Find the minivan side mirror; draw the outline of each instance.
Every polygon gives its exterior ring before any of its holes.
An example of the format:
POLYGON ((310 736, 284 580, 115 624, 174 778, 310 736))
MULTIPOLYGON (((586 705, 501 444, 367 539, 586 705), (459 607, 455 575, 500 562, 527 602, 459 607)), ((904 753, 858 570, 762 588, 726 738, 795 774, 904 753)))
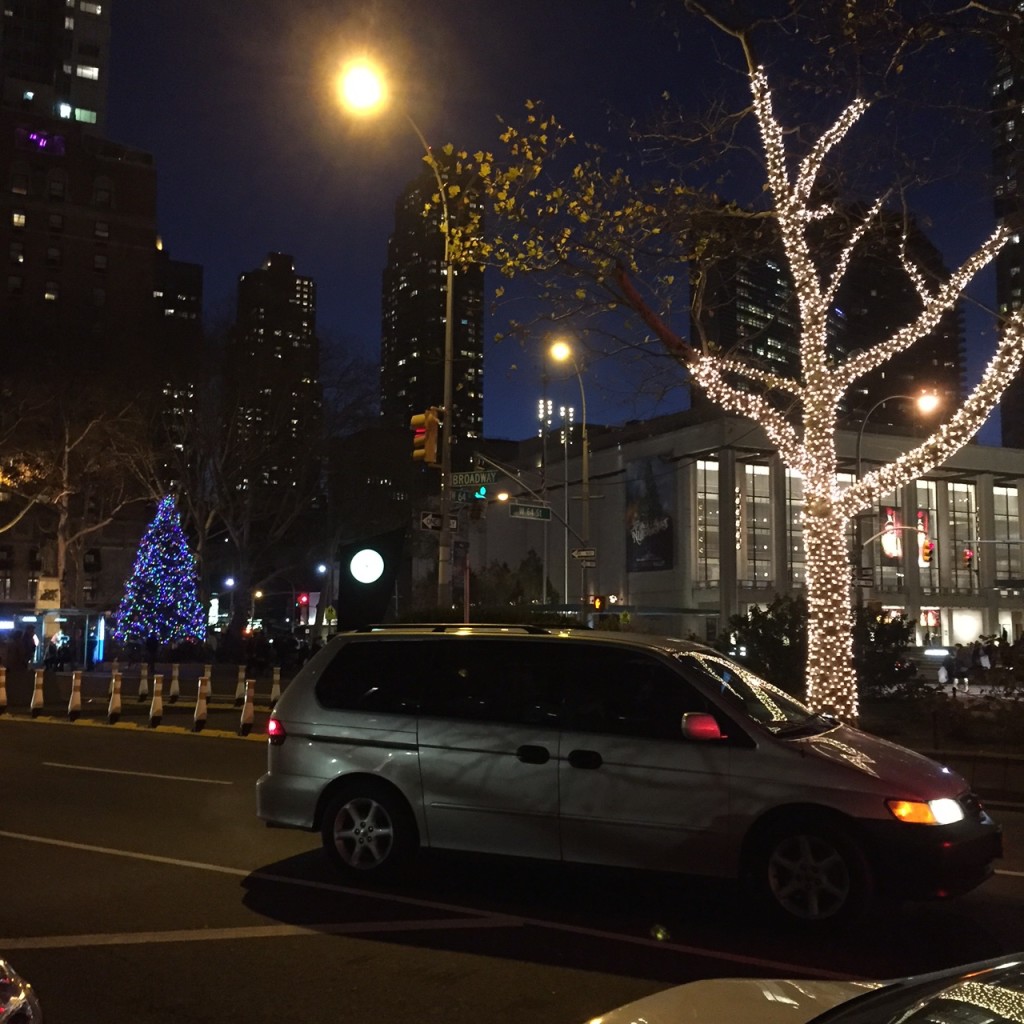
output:
POLYGON ((718 722, 712 714, 702 713, 686 713, 682 715, 681 724, 683 738, 700 741, 711 740, 719 740, 723 738, 718 722))

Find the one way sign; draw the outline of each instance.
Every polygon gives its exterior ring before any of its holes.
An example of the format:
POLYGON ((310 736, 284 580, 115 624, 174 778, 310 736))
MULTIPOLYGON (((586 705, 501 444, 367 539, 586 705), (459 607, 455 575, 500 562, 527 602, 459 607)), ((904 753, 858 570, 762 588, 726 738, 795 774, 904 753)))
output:
MULTIPOLYGON (((419 523, 420 529, 439 532, 441 530, 442 518, 439 513, 430 511, 420 511, 419 515, 420 519, 419 523)), ((457 516, 449 516, 449 527, 451 531, 456 531, 458 527, 458 521, 457 516)))

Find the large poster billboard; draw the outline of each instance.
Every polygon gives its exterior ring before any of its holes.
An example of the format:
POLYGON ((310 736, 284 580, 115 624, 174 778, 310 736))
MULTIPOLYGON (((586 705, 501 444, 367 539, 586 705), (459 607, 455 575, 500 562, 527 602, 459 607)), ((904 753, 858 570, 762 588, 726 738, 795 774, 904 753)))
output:
POLYGON ((673 569, 674 465, 655 455, 633 461, 627 464, 626 497, 626 537, 627 571, 635 572, 673 569))

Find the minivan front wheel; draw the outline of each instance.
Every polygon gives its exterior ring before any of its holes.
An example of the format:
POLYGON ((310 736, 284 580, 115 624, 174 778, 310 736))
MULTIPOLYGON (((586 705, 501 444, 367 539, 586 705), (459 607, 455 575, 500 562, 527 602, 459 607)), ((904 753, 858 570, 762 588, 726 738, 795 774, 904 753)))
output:
POLYGON ((381 786, 370 783, 351 783, 333 797, 325 809, 322 825, 322 840, 327 855, 341 872, 348 875, 381 877, 392 876, 408 864, 418 848, 417 829, 411 812, 400 797, 381 786))
POLYGON ((797 821, 773 827, 758 845, 753 866, 753 881, 760 897, 776 915, 793 922, 808 924, 836 922, 854 917, 865 909, 872 890, 870 869, 859 845, 844 829, 828 822, 797 821))

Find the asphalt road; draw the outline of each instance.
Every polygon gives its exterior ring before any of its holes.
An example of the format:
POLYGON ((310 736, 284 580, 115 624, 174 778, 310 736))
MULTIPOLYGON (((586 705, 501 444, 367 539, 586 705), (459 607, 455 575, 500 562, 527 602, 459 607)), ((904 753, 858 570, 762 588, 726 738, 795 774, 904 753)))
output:
POLYGON ((855 926, 824 936, 777 929, 751 913, 733 886, 697 880, 640 878, 619 873, 453 855, 426 857, 412 880, 391 888, 352 888, 337 883, 311 834, 268 829, 254 817, 254 782, 264 768, 264 739, 206 732, 35 720, 0 717, 0 950, 38 987, 49 1020, 72 1024, 110 1020, 196 1022, 366 1019, 454 1024, 518 1022, 572 1024, 667 985, 706 976, 891 976, 1024 949, 1024 813, 1014 808, 995 811, 1006 829, 1006 857, 996 878, 952 904, 906 904, 876 911, 855 926))

